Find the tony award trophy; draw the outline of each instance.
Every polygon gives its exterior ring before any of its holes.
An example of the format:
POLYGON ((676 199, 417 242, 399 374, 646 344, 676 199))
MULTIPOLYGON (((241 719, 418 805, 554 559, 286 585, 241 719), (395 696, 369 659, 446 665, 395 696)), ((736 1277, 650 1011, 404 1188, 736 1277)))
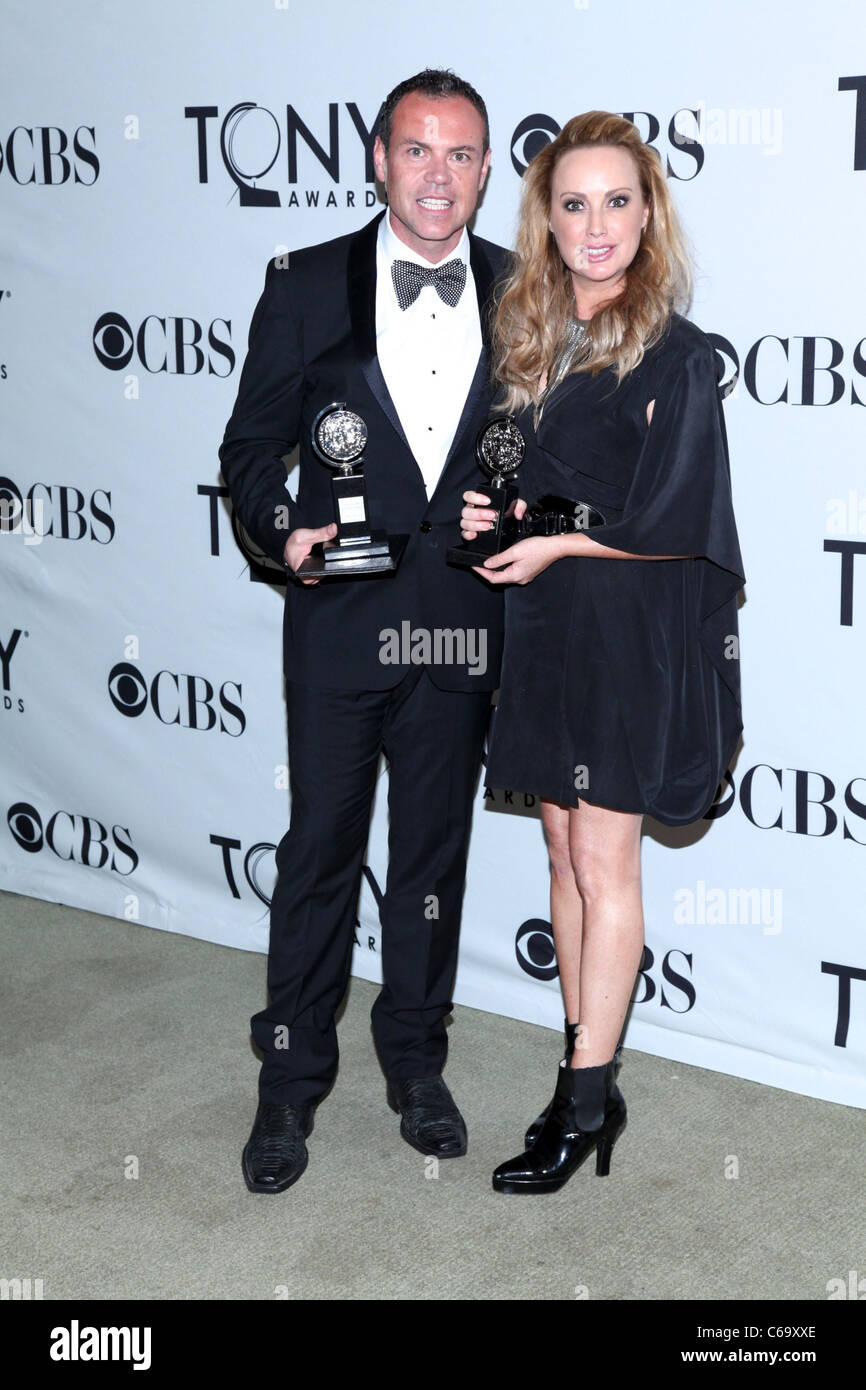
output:
POLYGON ((513 524, 509 512, 517 498, 518 493, 513 481, 523 459, 525 451, 525 441, 519 428, 509 416, 496 416, 480 430, 476 443, 476 456, 480 469, 490 481, 489 486, 482 489, 489 498, 489 507, 497 513, 490 529, 479 532, 473 541, 465 541, 447 551, 446 558, 448 563, 466 567, 483 565, 485 561, 509 546, 518 535, 515 525, 513 538, 509 533, 513 524))
POLYGON ((396 570, 408 540, 407 535, 387 535, 370 527, 365 481, 361 471, 368 433, 365 421, 342 402, 334 402, 318 413, 312 428, 313 449, 320 460, 337 471, 332 479, 335 518, 338 528, 336 538, 326 543, 317 543, 295 572, 299 577, 355 576, 396 570))

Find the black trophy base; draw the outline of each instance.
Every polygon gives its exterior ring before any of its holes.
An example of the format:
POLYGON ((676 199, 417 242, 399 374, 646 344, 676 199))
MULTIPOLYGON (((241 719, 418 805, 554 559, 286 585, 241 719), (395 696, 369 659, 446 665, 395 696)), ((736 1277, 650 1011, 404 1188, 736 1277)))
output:
POLYGON ((393 572, 397 569, 408 542, 408 535, 387 535, 383 532, 373 531, 369 540, 340 545, 333 542, 315 544, 310 553, 295 571, 299 578, 353 577, 379 573, 393 572))
POLYGON ((484 566, 485 562, 496 555, 497 551, 489 549, 480 549, 472 543, 466 543, 448 549, 446 553, 446 562, 459 567, 470 568, 477 566, 484 566))
POLYGON ((449 548, 446 554, 446 562, 459 567, 469 568, 477 566, 483 567, 486 561, 497 556, 500 552, 507 549, 520 538, 521 523, 516 523, 512 518, 506 518, 502 525, 498 538, 488 531, 479 533, 473 542, 466 541, 457 546, 449 548))

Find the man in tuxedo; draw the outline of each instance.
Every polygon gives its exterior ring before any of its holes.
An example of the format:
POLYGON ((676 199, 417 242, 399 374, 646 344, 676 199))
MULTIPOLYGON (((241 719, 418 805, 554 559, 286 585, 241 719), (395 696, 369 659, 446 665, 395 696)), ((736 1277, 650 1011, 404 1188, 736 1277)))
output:
POLYGON ((380 752, 389 762, 389 867, 381 912, 383 987, 371 1011, 374 1040, 404 1140, 426 1154, 452 1158, 467 1152, 466 1126, 443 1079, 472 805, 492 692, 497 684, 502 640, 501 593, 467 570, 446 566, 445 552, 457 539, 463 490, 479 484, 473 444, 491 408, 486 313, 495 279, 505 268, 506 252, 467 231, 490 165, 486 106, 474 89, 450 72, 426 70, 395 88, 381 109, 374 148, 375 170, 387 193, 388 209, 359 231, 269 262, 262 295, 254 312, 237 400, 219 453, 223 475, 244 526, 267 554, 287 567, 284 638, 291 802, 291 826, 278 847, 268 963, 269 1006, 251 1019, 252 1035, 263 1053, 257 1116, 242 1160, 250 1191, 282 1192, 303 1174, 315 1105, 333 1082, 339 1060, 334 1016, 348 982, 358 895, 380 752), (303 580, 294 573, 313 546, 335 536, 332 474, 311 449, 311 429, 320 410, 342 401, 368 426, 365 473, 372 527, 410 538, 395 574, 303 580), (300 443, 298 501, 286 493, 285 455, 300 443))

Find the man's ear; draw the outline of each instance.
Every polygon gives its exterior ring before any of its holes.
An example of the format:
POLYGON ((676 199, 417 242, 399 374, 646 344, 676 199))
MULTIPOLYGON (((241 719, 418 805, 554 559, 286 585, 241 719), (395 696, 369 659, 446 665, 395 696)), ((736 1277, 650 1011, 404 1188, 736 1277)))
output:
POLYGON ((376 176, 381 183, 386 183, 387 167, 387 152, 381 139, 381 137, 377 135, 374 142, 373 155, 373 159, 376 176))
POLYGON ((489 170, 492 151, 489 147, 484 157, 482 164, 481 176, 479 182, 479 192, 483 189, 489 170))

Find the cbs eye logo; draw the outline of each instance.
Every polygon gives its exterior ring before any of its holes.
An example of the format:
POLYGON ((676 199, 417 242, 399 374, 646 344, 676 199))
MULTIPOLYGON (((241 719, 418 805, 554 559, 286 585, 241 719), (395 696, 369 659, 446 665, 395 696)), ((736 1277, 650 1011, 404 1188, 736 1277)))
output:
POLYGON ((139 857, 133 846, 129 828, 115 824, 110 827, 93 817, 57 810, 45 822, 36 807, 26 802, 17 802, 7 809, 7 825, 17 845, 27 853, 36 854, 45 848, 62 860, 97 869, 107 868, 123 876, 131 874, 138 867, 139 857))
POLYGON ((543 919, 529 919, 518 928, 515 940, 515 952, 518 963, 523 971, 538 980, 552 980, 559 976, 551 924, 543 919))
POLYGON ((120 663, 112 669, 109 678, 109 694, 113 704, 121 713, 130 717, 136 717, 144 711, 148 702, 148 687, 137 668, 127 663, 120 663))
POLYGON ((517 126, 512 136, 511 145, 511 159, 515 171, 522 177, 532 159, 560 133, 561 127, 549 116, 539 112, 525 117, 517 126))
POLYGON ((93 346, 100 363, 111 370, 121 370, 127 366, 132 358, 135 344, 131 327, 127 320, 120 314, 110 312, 101 315, 94 326, 93 335, 93 346))
POLYGON ((239 737, 246 729, 246 716, 241 706, 242 688, 237 682, 227 681, 218 686, 205 676, 159 670, 149 683, 135 665, 122 661, 111 668, 108 678, 108 694, 115 709, 126 717, 135 718, 141 715, 149 705, 159 721, 165 725, 177 725, 189 730, 206 731, 216 729, 232 737, 239 737))
POLYGON ((92 337, 94 352, 101 365, 111 371, 123 371, 135 356, 148 373, 187 376, 202 372, 224 378, 233 372, 236 360, 231 341, 231 320, 219 318, 203 323, 190 316, 174 316, 146 315, 136 331, 123 315, 114 310, 101 315, 94 325, 92 337))
POLYGON ((43 841, 43 829, 40 815, 33 806, 27 803, 19 802, 10 807, 7 813, 7 823, 11 832, 19 847, 29 853, 35 853, 42 849, 43 841))

